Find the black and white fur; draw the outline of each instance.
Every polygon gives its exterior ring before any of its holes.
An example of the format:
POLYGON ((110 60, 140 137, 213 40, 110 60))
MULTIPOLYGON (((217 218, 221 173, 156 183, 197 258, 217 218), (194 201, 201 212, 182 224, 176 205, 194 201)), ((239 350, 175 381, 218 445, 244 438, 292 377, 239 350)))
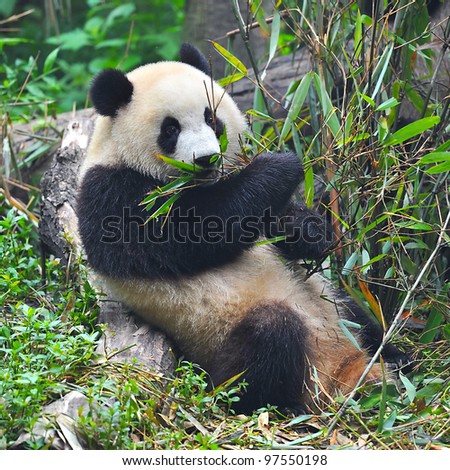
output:
MULTIPOLYGON (((197 363, 209 373, 213 384, 217 385, 241 372, 248 386, 236 409, 246 412, 268 404, 306 408, 337 393, 350 391, 365 368, 369 357, 367 351, 374 351, 381 339, 381 331, 352 303, 344 300, 319 274, 307 279, 293 273, 285 260, 316 259, 327 245, 325 221, 302 206, 289 202, 300 179, 302 169, 297 156, 291 153, 261 154, 239 170, 221 176, 210 162, 211 156, 220 152, 219 138, 225 128, 229 142, 226 157, 233 159, 240 149, 240 137, 247 125, 231 97, 210 78, 208 61, 192 46, 184 45, 181 50, 181 61, 145 65, 127 74, 108 69, 96 76, 91 89, 91 98, 99 115, 86 160, 82 168, 78 202, 79 231, 89 263, 99 276, 107 289, 150 323, 166 332, 175 342, 187 359, 197 363), (177 176, 177 170, 157 158, 158 153, 201 166, 204 179, 182 193, 167 216, 145 223, 149 215, 140 204, 146 194, 177 176), (362 349, 356 347, 341 330, 339 323, 341 315, 363 324, 362 349), (288 241, 275 244, 256 244, 258 240, 286 233, 288 241), (277 222, 268 226, 264 219, 269 213, 277 222), (282 219, 289 211, 295 216, 282 219)), ((367 377, 368 382, 380 381, 383 373, 376 364, 367 377)), ((395 361, 402 355, 392 347, 389 358, 395 361)), ((162 197, 153 210, 165 201, 162 197)))

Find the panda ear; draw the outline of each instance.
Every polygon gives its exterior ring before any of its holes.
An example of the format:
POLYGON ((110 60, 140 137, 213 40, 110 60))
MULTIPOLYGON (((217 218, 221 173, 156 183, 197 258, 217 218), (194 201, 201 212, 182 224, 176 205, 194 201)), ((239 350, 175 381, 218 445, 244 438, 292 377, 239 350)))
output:
POLYGON ((208 75, 211 75, 211 71, 209 62, 199 49, 192 45, 187 43, 183 43, 181 47, 180 52, 180 58, 181 62, 191 65, 208 75))
POLYGON ((106 69, 98 74, 93 81, 90 90, 90 98, 96 110, 100 115, 114 117, 116 116, 119 109, 130 102, 133 94, 133 86, 124 73, 116 69, 106 69))

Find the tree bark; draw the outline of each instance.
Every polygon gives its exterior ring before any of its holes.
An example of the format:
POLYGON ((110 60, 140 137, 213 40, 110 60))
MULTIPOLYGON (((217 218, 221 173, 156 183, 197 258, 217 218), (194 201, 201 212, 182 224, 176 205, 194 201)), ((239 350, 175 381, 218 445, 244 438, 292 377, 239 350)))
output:
MULTIPOLYGON (((199 48, 212 63, 213 67, 213 74, 216 79, 224 75, 226 63, 214 49, 209 41, 213 40, 227 48, 246 65, 250 66, 248 55, 241 37, 237 35, 227 39, 227 33, 237 28, 231 0, 187 0, 185 8, 185 22, 183 34, 183 39, 199 48)), ((253 53, 257 60, 261 59, 266 51, 268 37, 258 28, 250 31, 250 41, 253 53)), ((240 11, 245 21, 248 14, 248 0, 239 0, 240 11)), ((273 7, 271 1, 263 0, 263 7, 269 12, 273 7)))

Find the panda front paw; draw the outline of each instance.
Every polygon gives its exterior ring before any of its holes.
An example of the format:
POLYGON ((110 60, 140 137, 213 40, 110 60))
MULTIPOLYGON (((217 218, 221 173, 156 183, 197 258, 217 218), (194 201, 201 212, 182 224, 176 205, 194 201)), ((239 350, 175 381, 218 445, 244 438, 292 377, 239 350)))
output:
POLYGON ((324 256, 327 249, 332 245, 333 237, 331 227, 327 220, 315 211, 309 209, 303 204, 299 202, 294 202, 288 208, 285 215, 279 219, 279 231, 277 235, 284 235, 286 239, 276 244, 285 257, 290 260, 297 260, 302 259, 317 260, 324 256))

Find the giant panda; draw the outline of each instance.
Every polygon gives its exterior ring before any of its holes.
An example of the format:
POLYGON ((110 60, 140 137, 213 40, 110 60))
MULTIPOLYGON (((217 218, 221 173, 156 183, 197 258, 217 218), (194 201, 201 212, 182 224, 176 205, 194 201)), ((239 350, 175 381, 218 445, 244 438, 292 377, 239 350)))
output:
MULTIPOLYGON (((209 61, 194 47, 185 43, 180 50, 180 61, 159 62, 142 66, 127 74, 113 69, 103 71, 91 82, 90 97, 99 116, 80 174, 77 207, 79 232, 89 264, 106 288, 146 321, 167 333, 185 358, 207 371, 213 387, 237 375, 246 385, 235 408, 238 412, 248 412, 269 405, 305 410, 312 409, 339 393, 347 393, 354 387, 382 338, 382 333, 353 302, 342 296, 319 273, 307 279, 301 264, 291 265, 297 260, 318 258, 329 243, 326 221, 291 198, 301 178, 302 166, 294 153, 262 153, 235 170, 247 122, 229 94, 211 78, 209 61), (150 220, 141 203, 148 193, 180 176, 178 169, 161 160, 158 154, 196 165, 200 170, 166 215, 150 220), (233 165, 216 165, 211 157, 220 152, 219 139, 225 132, 229 144, 222 160, 236 160, 233 165), (363 326, 353 334, 361 342, 360 347, 341 329, 340 320, 345 317, 363 326), (286 236, 275 243, 263 243, 267 238, 286 236)), ((389 344, 384 353, 388 362, 399 363, 404 355, 389 344)), ((374 364, 365 382, 379 382, 383 376, 380 364, 374 364)), ((168 197, 161 197, 154 210, 166 201, 168 197)))

